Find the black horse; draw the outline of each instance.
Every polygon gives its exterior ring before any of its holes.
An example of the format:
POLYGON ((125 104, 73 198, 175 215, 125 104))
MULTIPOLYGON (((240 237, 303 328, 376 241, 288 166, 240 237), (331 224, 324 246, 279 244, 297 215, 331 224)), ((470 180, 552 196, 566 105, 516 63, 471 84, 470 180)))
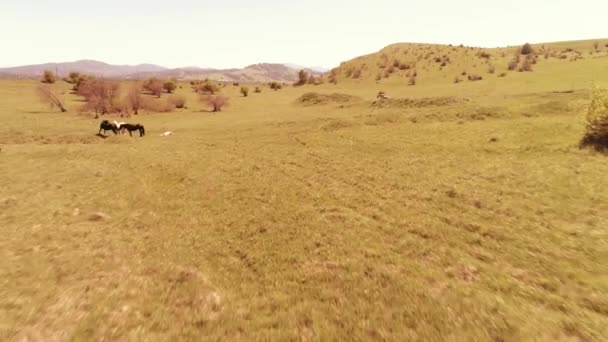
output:
POLYGON ((127 123, 120 126, 121 133, 123 130, 127 130, 128 131, 130 136, 132 136, 132 131, 139 131, 141 137, 145 136, 145 129, 143 125, 137 124, 131 124, 127 123))
POLYGON ((111 131, 115 134, 119 133, 118 132, 118 128, 115 124, 111 123, 107 120, 103 120, 100 125, 99 133, 97 134, 101 135, 101 131, 103 130, 104 132, 105 135, 107 131, 111 131))

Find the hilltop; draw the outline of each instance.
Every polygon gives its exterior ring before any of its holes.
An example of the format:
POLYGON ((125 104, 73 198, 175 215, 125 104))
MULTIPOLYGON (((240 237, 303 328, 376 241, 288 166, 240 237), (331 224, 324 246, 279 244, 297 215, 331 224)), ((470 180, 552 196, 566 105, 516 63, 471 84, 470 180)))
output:
POLYGON ((532 50, 522 55, 521 46, 513 46, 498 48, 483 48, 466 46, 404 43, 390 45, 375 53, 358 57, 343 63, 331 71, 326 80, 337 82, 342 81, 361 83, 366 82, 375 82, 381 84, 403 83, 411 85, 425 83, 458 83, 462 81, 476 81, 494 77, 505 77, 513 73, 546 70, 548 65, 575 63, 584 60, 608 57, 608 39, 548 43, 532 44, 532 50))

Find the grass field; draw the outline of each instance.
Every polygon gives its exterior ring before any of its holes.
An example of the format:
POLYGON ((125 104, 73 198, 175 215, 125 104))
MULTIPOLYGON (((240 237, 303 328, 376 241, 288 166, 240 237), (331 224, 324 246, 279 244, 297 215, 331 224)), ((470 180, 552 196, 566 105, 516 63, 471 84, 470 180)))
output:
POLYGON ((535 71, 457 84, 421 82, 413 88, 392 80, 378 83, 368 80, 292 88, 241 97, 232 85, 222 91, 231 97, 231 106, 221 113, 209 113, 185 84, 179 91, 189 97, 189 109, 166 114, 144 113, 128 119, 146 126, 147 137, 111 136, 105 140, 96 136, 100 121, 78 113, 79 98, 65 94, 69 113, 55 113, 37 102, 34 92, 36 81, 0 81, 0 341, 238 340, 551 341, 600 341, 608 339, 608 156, 577 147, 583 132, 583 115, 591 84, 608 85, 608 58, 590 58, 575 62, 540 65, 535 71), (296 100, 305 92, 354 95, 348 102, 334 103, 330 95, 321 104, 303 105, 296 100), (411 102, 392 100, 382 105, 372 103, 379 89, 396 98, 411 98, 411 102), (167 129, 176 133, 168 138, 158 136, 167 129))

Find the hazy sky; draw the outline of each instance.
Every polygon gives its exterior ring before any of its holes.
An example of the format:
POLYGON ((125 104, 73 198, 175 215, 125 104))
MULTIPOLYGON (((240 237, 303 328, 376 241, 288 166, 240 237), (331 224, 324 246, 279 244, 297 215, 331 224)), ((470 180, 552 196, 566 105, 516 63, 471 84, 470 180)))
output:
POLYGON ((447 43, 491 47, 520 44, 527 41, 540 42, 581 39, 608 38, 608 0, 457 0, 428 0, 422 1, 388 0, 361 1, 353 0, 319 0, 299 1, 277 0, 165 0, 103 0, 97 1, 75 0, 0 0, 0 66, 93 59, 115 64, 155 63, 165 66, 241 67, 258 62, 287 62, 310 66, 333 67, 344 61, 362 54, 374 52, 389 44, 400 42, 447 43))

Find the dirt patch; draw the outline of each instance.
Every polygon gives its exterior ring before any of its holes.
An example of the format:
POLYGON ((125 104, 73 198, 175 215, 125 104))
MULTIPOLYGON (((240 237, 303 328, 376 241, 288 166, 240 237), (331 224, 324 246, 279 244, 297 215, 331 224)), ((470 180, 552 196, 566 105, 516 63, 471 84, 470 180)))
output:
POLYGON ((335 104, 346 104, 358 101, 361 98, 354 96, 350 95, 341 93, 323 94, 313 92, 309 92, 304 94, 298 98, 296 102, 301 105, 306 106, 324 105, 335 104))

